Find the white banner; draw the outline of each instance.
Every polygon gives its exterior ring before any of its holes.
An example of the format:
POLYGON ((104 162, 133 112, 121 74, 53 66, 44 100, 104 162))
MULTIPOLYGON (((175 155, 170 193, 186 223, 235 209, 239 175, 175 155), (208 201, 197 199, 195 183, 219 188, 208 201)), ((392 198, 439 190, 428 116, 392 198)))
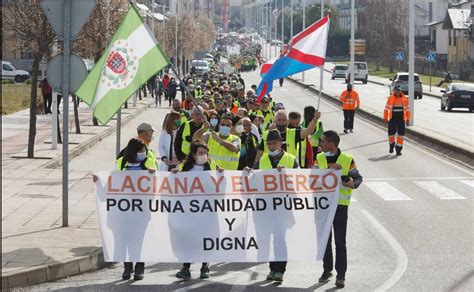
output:
POLYGON ((327 170, 287 169, 280 172, 276 170, 255 171, 250 173, 237 171, 225 171, 221 173, 213 171, 172 173, 168 172, 158 172, 151 174, 146 171, 125 171, 99 174, 97 184, 97 206, 105 260, 120 262, 128 261, 167 262, 257 262, 299 260, 322 260, 337 206, 341 171, 327 170))

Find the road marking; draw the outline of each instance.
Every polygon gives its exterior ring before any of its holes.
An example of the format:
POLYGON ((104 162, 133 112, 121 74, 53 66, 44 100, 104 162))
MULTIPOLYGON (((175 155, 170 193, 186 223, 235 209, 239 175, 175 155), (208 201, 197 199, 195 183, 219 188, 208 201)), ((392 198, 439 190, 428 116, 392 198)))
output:
POLYGON ((447 200, 464 199, 466 198, 462 196, 448 188, 435 181, 414 181, 415 185, 416 184, 425 190, 442 200, 447 200))
POLYGON ((395 201, 412 200, 412 199, 388 183, 386 182, 367 182, 364 184, 383 199, 386 201, 395 201))
POLYGON ((461 182, 469 186, 474 188, 474 180, 462 180, 461 182))
POLYGON ((385 239, 393 249, 397 256, 397 265, 395 270, 389 279, 386 280, 381 286, 373 291, 385 291, 392 287, 401 277, 407 269, 408 259, 407 255, 402 246, 398 242, 382 224, 376 220, 367 210, 362 210, 362 214, 368 219, 377 230, 385 239))

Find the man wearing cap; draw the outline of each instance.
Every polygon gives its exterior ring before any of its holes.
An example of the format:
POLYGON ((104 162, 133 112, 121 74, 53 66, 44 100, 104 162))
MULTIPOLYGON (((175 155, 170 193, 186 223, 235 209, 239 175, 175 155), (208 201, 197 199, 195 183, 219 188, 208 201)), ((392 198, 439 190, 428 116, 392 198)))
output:
MULTIPOLYGON (((297 160, 295 156, 285 151, 282 147, 282 137, 279 131, 275 129, 268 131, 265 142, 268 146, 268 152, 262 155, 260 159, 254 164, 253 168, 261 170, 274 169, 278 169, 278 172, 285 168, 293 169, 299 167, 297 160)), ((269 262, 270 271, 266 279, 270 281, 283 282, 283 276, 286 270, 287 261, 269 262)), ((273 230, 266 234, 267 240, 269 240, 270 233, 273 233, 273 245, 275 250, 283 251, 280 249, 276 249, 275 246, 285 247, 285 226, 279 226, 279 230, 273 230)), ((246 167, 245 170, 250 172, 250 168, 246 167)))
POLYGON ((192 120, 188 121, 181 125, 177 132, 176 139, 174 144, 176 156, 179 161, 183 161, 186 157, 186 156, 190 151, 190 145, 192 141, 192 138, 196 131, 202 128, 203 124, 202 115, 204 109, 200 106, 192 108, 191 114, 192 120))
POLYGON ((195 89, 194 90, 193 95, 195 98, 200 97, 204 96, 203 95, 203 91, 201 85, 197 85, 195 89))
POLYGON ((217 133, 213 131, 204 133, 212 126, 206 121, 206 127, 198 131, 194 137, 196 139, 201 139, 208 145, 209 151, 209 157, 213 159, 216 163, 216 165, 226 170, 237 170, 238 168, 240 154, 241 142, 240 138, 230 133, 233 126, 232 120, 234 115, 228 112, 221 116, 217 133))
POLYGON ((360 108, 360 101, 358 93, 352 88, 352 84, 349 83, 346 90, 342 92, 339 99, 342 103, 342 107, 344 115, 344 133, 348 133, 348 131, 353 132, 354 119, 355 113, 356 108, 360 108))
MULTIPOLYGON (((142 123, 138 125, 137 129, 137 133, 138 139, 140 139, 145 144, 147 161, 153 162, 153 167, 154 165, 156 169, 156 156, 152 150, 150 148, 150 144, 153 139, 153 135, 155 131, 155 130, 150 124, 146 123, 142 123)), ((125 153, 126 147, 120 151, 120 152, 117 157, 117 160, 122 157, 123 157, 125 153)))
POLYGON ((275 117, 274 111, 270 109, 270 103, 269 99, 266 95, 262 100, 261 105, 261 109, 257 111, 257 115, 259 115, 263 116, 264 121, 262 127, 263 130, 266 130, 270 124, 274 121, 275 117))
POLYGON ((398 156, 402 155, 401 151, 403 147, 405 131, 405 125, 409 125, 410 115, 409 100, 407 96, 402 93, 399 86, 395 86, 393 94, 388 97, 386 105, 384 111, 384 121, 388 123, 388 131, 389 149, 389 153, 393 153, 395 147, 397 157, 398 156))
POLYGON ((229 111, 233 114, 236 115, 239 107, 238 103, 235 103, 231 94, 226 94, 225 97, 225 105, 228 111, 229 111))
POLYGON ((218 98, 219 99, 215 99, 215 109, 219 116, 220 116, 229 111, 225 108, 224 104, 224 101, 222 99, 218 98))
MULTIPOLYGON (((275 124, 270 125, 269 129, 277 129, 280 133, 282 137, 283 144, 282 146, 284 150, 298 158, 298 146, 300 142, 305 140, 309 135, 314 132, 317 123, 321 115, 319 112, 315 115, 309 124, 307 128, 288 128, 288 118, 286 112, 283 110, 279 110, 275 116, 275 124)), ((268 135, 268 131, 263 133, 263 138, 260 144, 259 149, 257 156, 257 161, 263 154, 268 152, 268 146, 266 142, 266 135, 268 135)))

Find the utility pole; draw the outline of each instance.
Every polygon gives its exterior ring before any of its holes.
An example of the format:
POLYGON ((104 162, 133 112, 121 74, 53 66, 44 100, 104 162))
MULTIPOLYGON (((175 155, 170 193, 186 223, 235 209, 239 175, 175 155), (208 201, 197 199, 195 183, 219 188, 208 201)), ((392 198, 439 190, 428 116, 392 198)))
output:
MULTIPOLYGON (((306 0, 302 0, 303 10, 303 19, 302 21, 303 29, 304 31, 306 27, 305 23, 306 13, 306 8, 305 10, 306 4, 306 0)), ((302 82, 306 81, 305 80, 305 73, 303 70, 302 75, 302 82)))
MULTIPOLYGON (((324 86, 323 87, 324 81, 324 76, 323 78, 324 72, 324 64, 320 66, 320 93, 323 90, 324 86)), ((324 0, 321 0, 321 20, 324 16, 324 0)))
POLYGON ((282 14, 281 19, 281 38, 282 36, 281 41, 282 39, 281 50, 282 50, 285 43, 284 38, 284 0, 280 0, 282 1, 281 5, 282 3, 281 14, 282 14))
POLYGON ((414 1, 409 1, 409 51, 408 49, 409 55, 409 91, 410 108, 411 116, 409 123, 409 127, 414 125, 414 87, 415 51, 414 35, 415 25, 415 12, 414 14, 415 6, 414 1))
POLYGON ((355 51, 355 0, 351 0, 351 36, 350 57, 350 83, 352 86, 353 89, 354 87, 354 71, 355 51))

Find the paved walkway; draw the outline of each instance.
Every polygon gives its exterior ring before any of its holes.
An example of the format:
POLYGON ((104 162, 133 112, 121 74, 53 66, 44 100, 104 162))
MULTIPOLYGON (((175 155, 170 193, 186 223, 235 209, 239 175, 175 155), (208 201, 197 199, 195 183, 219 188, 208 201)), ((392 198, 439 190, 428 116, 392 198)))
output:
MULTIPOLYGON (((38 159, 14 158, 25 156, 28 136, 28 109, 11 115, 2 116, 2 288, 34 284, 98 268, 104 265, 101 253, 101 246, 98 221, 95 211, 95 189, 91 179, 91 168, 78 168, 74 166, 75 159, 70 162, 69 183, 69 227, 62 228, 62 170, 59 164, 61 160, 61 144, 57 150, 52 150, 50 142, 51 130, 51 115, 39 115, 35 153, 38 159)), ((74 134, 73 113, 71 107, 70 156, 77 156, 106 137, 115 132, 116 123, 114 119, 106 126, 91 126, 91 109, 82 103, 79 109, 82 134, 74 134)), ((127 124, 153 104, 153 100, 149 97, 137 102, 136 107, 132 108, 129 102, 129 109, 123 109, 122 119, 123 124, 127 124)), ((131 134, 123 132, 123 139, 127 139, 131 134)), ((129 125, 129 131, 136 129, 136 125, 129 125)), ((114 134, 111 139, 115 140, 114 134)))

